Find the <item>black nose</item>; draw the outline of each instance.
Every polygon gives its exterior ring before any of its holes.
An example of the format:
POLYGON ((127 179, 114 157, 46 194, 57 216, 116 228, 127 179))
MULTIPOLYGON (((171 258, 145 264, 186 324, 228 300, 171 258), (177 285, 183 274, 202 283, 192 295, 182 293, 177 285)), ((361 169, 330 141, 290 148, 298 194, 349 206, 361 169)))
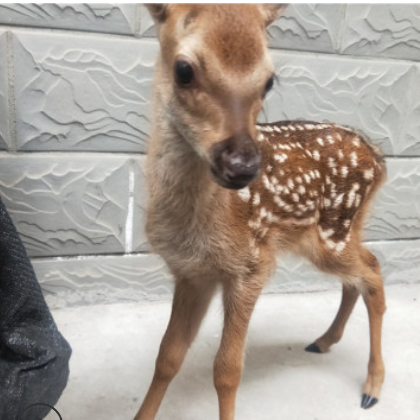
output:
POLYGON ((224 187, 228 188, 237 189, 243 188, 256 178, 259 172, 261 165, 261 155, 259 150, 255 143, 249 135, 245 134, 241 134, 229 138, 214 145, 212 151, 212 172, 217 182, 224 187))

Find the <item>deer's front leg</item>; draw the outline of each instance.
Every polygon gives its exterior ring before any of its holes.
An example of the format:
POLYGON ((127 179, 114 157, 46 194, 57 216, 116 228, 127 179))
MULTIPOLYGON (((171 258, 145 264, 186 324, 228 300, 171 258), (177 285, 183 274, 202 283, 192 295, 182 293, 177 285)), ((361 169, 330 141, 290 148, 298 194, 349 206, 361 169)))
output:
POLYGON ((165 393, 171 381, 179 370, 184 359, 187 351, 195 336, 206 312, 215 288, 215 283, 203 281, 192 282, 186 279, 177 279, 176 283, 171 317, 165 334, 162 340, 159 353, 156 362, 155 371, 152 382, 141 407, 134 420, 153 420, 155 417, 165 393))
POLYGON ((249 284, 228 284, 224 286, 224 309, 225 313, 224 326, 220 347, 217 354, 214 365, 214 383, 218 396, 219 404, 220 420, 234 420, 235 402, 237 389, 240 381, 243 366, 244 346, 250 318, 254 308, 257 299, 261 291, 261 285, 254 285, 251 288, 249 284))

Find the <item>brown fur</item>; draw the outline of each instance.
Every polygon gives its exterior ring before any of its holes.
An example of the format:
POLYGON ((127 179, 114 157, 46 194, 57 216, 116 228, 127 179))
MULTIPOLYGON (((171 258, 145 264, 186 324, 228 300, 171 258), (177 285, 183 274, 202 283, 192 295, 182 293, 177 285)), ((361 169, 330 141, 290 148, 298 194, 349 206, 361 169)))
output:
POLYGON ((194 338, 217 285, 222 284, 225 319, 222 340, 214 365, 214 382, 218 394, 221 420, 232 420, 234 416, 235 396, 242 372, 244 343, 250 317, 261 290, 275 267, 276 254, 291 250, 310 259, 321 270, 339 275, 343 282, 342 302, 336 318, 327 332, 315 342, 319 350, 324 351, 339 340, 359 294, 363 295, 369 314, 371 333, 371 354, 364 394, 379 398, 384 373, 380 346, 381 324, 385 305, 380 268, 375 257, 361 245, 361 229, 372 197, 385 178, 385 167, 380 153, 359 134, 350 129, 333 124, 298 121, 288 121, 256 126, 255 122, 262 105, 265 83, 274 70, 267 54, 264 27, 273 20, 274 5, 221 6, 199 5, 148 6, 160 25, 161 55, 156 68, 154 128, 147 163, 150 197, 146 227, 148 238, 155 251, 165 259, 175 278, 175 292, 171 319, 161 345, 153 381, 135 420, 153 420, 170 381, 179 369, 189 346, 194 338), (242 151, 240 142, 252 137, 261 155, 261 168, 254 182, 239 190, 223 188, 215 180, 214 151, 217 145, 242 151), (180 59, 189 61, 194 69, 194 79, 188 87, 178 86, 173 76, 174 62, 180 59))

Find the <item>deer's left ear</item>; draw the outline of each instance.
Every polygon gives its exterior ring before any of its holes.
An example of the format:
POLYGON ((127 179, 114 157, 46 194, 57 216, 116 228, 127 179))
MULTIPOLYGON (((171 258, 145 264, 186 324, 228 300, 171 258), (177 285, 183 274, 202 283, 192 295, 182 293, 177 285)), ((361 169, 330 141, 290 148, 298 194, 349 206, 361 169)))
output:
POLYGON ((154 20, 157 24, 163 23, 166 20, 168 12, 168 5, 166 4, 151 3, 147 4, 144 4, 147 9, 154 20))
POLYGON ((265 21, 265 25, 268 26, 269 25, 282 15, 288 4, 272 4, 269 3, 265 4, 261 4, 260 7, 265 21))

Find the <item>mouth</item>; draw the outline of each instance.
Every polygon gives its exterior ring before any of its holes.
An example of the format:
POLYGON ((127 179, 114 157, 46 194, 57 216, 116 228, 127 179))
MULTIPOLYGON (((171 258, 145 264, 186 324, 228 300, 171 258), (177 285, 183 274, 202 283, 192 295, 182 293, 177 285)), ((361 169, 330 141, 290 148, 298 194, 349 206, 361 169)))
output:
POLYGON ((245 187, 253 181, 258 175, 260 171, 262 158, 261 153, 254 140, 247 133, 239 133, 217 143, 212 146, 210 156, 210 162, 211 172, 216 183, 225 188, 232 189, 240 189, 245 187))
POLYGON ((239 176, 232 176, 228 174, 220 173, 221 172, 211 165, 211 171, 213 178, 217 184, 224 188, 236 190, 241 189, 247 186, 252 182, 258 177, 260 171, 259 169, 255 172, 251 174, 242 174, 239 176))

